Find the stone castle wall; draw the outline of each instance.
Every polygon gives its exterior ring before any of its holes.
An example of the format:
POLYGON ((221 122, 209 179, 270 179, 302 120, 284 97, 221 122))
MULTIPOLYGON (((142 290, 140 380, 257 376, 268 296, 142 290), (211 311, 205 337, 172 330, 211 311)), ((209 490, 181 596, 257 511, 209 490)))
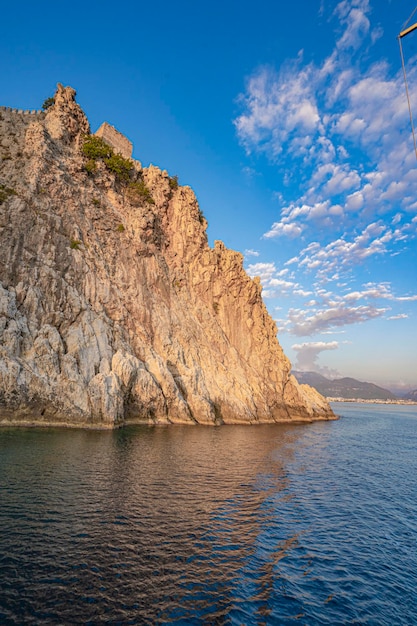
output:
POLYGON ((121 133, 113 126, 105 122, 104 122, 96 132, 95 135, 102 138, 105 142, 113 148, 115 152, 119 154, 125 158, 131 158, 132 154, 133 146, 131 142, 121 133))
MULTIPOLYGON (((113 126, 106 122, 104 122, 95 133, 96 136, 100 137, 113 148, 115 152, 126 158, 132 158, 133 145, 124 135, 113 126)), ((4 106, 0 106, 0 115, 6 114, 6 119, 11 116, 15 119, 17 115, 21 120, 27 120, 35 118, 42 118, 46 115, 46 111, 42 110, 27 110, 4 106)))
POLYGON ((12 107, 0 106, 0 113, 5 113, 18 114, 26 116, 35 116, 39 117, 44 115, 45 113, 44 111, 40 110, 25 110, 13 108, 12 107))

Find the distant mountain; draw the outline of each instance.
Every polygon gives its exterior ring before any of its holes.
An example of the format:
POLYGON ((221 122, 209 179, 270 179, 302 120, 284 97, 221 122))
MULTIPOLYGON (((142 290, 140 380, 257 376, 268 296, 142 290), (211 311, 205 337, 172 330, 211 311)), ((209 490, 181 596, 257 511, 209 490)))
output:
POLYGON ((403 399, 408 400, 417 401, 417 389, 416 389, 407 393, 406 395, 402 396, 403 399))
MULTIPOLYGON (((307 384, 313 387, 325 397, 353 399, 357 398, 367 400, 394 400, 398 397, 388 390, 371 383, 359 381, 353 378, 348 377, 331 380, 315 372, 311 372, 293 371, 294 376, 296 377, 299 383, 307 384)), ((411 394, 415 394, 411 399, 417 399, 417 389, 411 394)))

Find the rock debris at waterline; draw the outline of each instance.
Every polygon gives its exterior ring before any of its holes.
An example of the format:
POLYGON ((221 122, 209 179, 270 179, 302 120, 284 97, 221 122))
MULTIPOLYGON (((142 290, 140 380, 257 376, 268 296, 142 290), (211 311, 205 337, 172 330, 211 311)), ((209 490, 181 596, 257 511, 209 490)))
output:
POLYGON ((58 85, 53 104, 44 113, 19 111, 4 107, 0 109, 0 410, 2 423, 112 427, 126 423, 163 423, 206 424, 276 422, 335 418, 328 402, 312 388, 298 384, 290 372, 291 367, 276 338, 276 327, 262 302, 259 280, 249 278, 242 267, 242 255, 228 249, 218 240, 212 249, 207 243, 206 222, 191 188, 179 186, 177 180, 153 165, 143 169, 139 162, 125 157, 130 142, 108 124, 101 137, 92 136, 87 118, 75 100, 75 90, 58 85))

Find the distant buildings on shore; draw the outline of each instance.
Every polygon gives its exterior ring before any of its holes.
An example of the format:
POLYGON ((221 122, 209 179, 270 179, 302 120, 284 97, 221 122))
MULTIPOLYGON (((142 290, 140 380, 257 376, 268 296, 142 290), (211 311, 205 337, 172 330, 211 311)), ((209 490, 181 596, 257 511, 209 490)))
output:
POLYGON ((417 403, 416 401, 404 399, 369 399, 353 398, 331 397, 327 397, 328 402, 352 402, 359 403, 382 404, 410 405, 416 405, 417 403))

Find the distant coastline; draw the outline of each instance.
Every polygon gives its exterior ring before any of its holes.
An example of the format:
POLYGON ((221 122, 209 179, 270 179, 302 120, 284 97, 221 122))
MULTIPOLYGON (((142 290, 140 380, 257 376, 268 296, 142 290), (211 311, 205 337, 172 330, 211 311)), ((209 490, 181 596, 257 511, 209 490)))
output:
POLYGON ((349 402, 371 404, 385 404, 408 405, 417 405, 417 402, 412 400, 398 399, 369 399, 353 398, 331 397, 325 397, 330 402, 349 402))

